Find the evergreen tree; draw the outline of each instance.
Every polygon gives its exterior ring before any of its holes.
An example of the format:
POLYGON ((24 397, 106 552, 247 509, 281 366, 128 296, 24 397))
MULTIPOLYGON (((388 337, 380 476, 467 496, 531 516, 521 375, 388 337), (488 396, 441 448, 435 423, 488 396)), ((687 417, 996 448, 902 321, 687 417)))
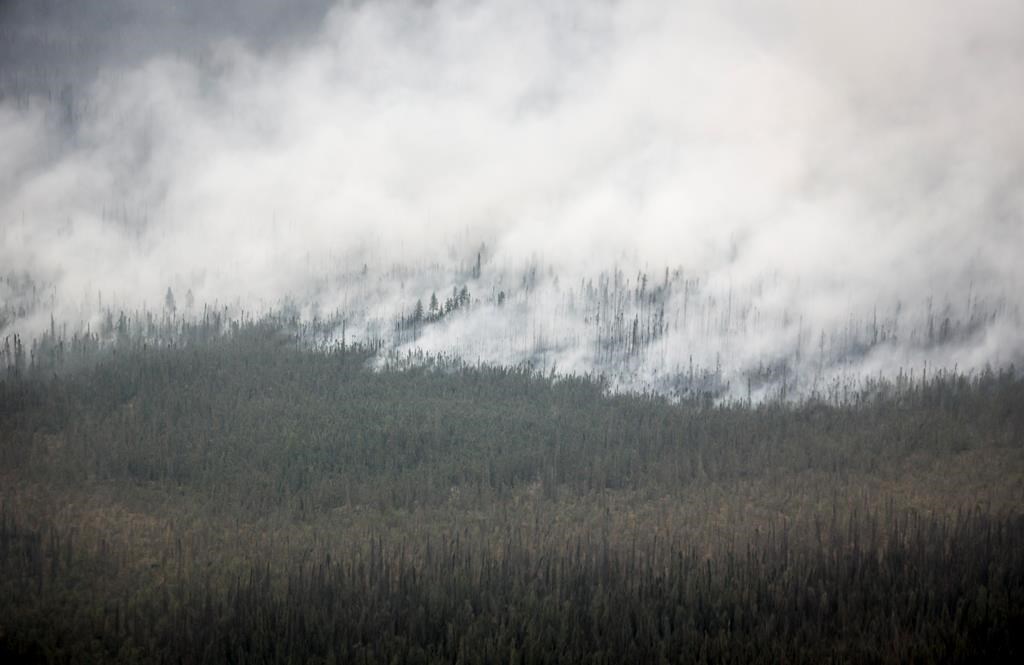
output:
POLYGON ((172 290, 169 286, 166 292, 164 301, 165 307, 171 314, 174 314, 176 307, 175 298, 172 290))

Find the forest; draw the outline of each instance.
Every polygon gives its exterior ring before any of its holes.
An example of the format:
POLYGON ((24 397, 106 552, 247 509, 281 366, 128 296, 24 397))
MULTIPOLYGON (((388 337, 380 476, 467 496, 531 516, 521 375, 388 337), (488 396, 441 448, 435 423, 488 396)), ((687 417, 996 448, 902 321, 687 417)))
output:
POLYGON ((1024 110, 1024 4, 1018 0, 757 0, 561 0, 0 0, 0 663, 306 664, 1024 663, 1024 110))
POLYGON ((1016 662, 1024 651, 1024 382, 1013 370, 919 375, 875 382, 840 399, 715 400, 710 394, 675 401, 654 393, 610 393, 600 376, 553 375, 527 366, 497 367, 440 356, 414 364, 380 365, 375 349, 352 343, 312 347, 301 327, 284 314, 208 328, 196 324, 175 339, 98 344, 59 341, 64 362, 11 364, 0 384, 0 596, 0 652, 11 662, 70 662, 1016 662))

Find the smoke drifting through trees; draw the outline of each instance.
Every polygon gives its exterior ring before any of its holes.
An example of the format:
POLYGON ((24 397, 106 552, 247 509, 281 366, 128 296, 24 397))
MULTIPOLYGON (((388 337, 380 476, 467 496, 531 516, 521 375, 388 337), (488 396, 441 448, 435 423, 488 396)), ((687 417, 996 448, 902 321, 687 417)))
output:
POLYGON ((1017 0, 867 2, 800 0, 605 1, 231 0, 0 0, 0 662, 224 662, 1014 662, 1024 648, 1024 333, 1023 107, 1024 5, 1017 0))
POLYGON ((177 316, 197 316, 202 303, 260 312, 292 301, 304 317, 338 315, 348 339, 377 340, 400 355, 417 348, 499 363, 529 361, 566 371, 610 371, 619 385, 673 390, 664 376, 708 372, 735 394, 757 389, 749 377, 780 371, 802 391, 835 377, 947 366, 963 370, 1019 362, 1024 348, 1020 322, 1024 131, 1020 125, 1023 10, 1017 2, 906 2, 895 8, 875 2, 833 6, 795 0, 775 3, 575 3, 554 9, 542 3, 366 3, 335 6, 320 19, 320 4, 278 30, 272 3, 262 3, 250 22, 212 17, 198 2, 168 16, 143 3, 121 42, 100 39, 127 14, 115 1, 100 5, 111 20, 54 3, 54 16, 38 22, 17 2, 4 12, 4 31, 40 46, 33 61, 5 59, 0 121, 0 265, 4 265, 4 335, 34 336, 49 328, 51 315, 74 330, 101 330, 106 311, 162 311, 170 287, 177 316), (471 302, 454 315, 406 327, 416 304, 466 286, 471 302))

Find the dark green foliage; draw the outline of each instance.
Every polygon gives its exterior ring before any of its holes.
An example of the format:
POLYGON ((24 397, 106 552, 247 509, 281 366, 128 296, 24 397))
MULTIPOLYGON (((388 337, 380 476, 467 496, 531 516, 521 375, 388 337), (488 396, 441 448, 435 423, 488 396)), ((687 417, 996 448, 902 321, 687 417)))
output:
MULTIPOLYGON (((0 545, 0 657, 57 662, 938 662, 1017 661, 1024 647, 1024 521, 1016 510, 949 509, 930 515, 867 495, 869 484, 892 476, 894 468, 948 468, 972 454, 1019 461, 1024 423, 1024 383, 1012 373, 906 379, 870 386, 839 405, 820 402, 715 405, 701 398, 677 404, 649 395, 608 396, 599 380, 546 377, 526 368, 473 367, 440 358, 408 370, 382 366, 373 349, 339 346, 317 352, 299 347, 287 326, 252 322, 224 334, 195 334, 176 346, 125 343, 58 373, 37 369, 8 374, 0 384, 0 465, 5 483, 0 545), (720 496, 741 487, 791 487, 815 476, 839 487, 851 477, 864 484, 862 503, 806 491, 803 514, 783 500, 769 517, 731 526, 729 516, 750 512, 743 497, 720 496), (95 524, 68 519, 72 497, 92 501, 107 513, 95 524), (689 528, 658 513, 687 501, 701 503, 683 517, 707 511, 701 526, 689 528), (247 541, 222 532, 228 523, 250 534, 247 541)), ((1004 471, 1011 493, 1019 480, 1019 465, 1004 471)))
POLYGON ((56 662, 470 662, 736 662, 1017 662, 1024 652, 1024 520, 964 513, 949 521, 889 513, 820 526, 815 534, 776 530, 761 534, 742 551, 730 550, 708 560, 682 542, 622 551, 598 539, 567 541, 558 549, 539 549, 530 534, 509 533, 498 550, 455 534, 393 545, 370 536, 366 546, 339 560, 324 552, 287 570, 283 588, 275 588, 270 567, 259 563, 219 586, 208 573, 152 587, 107 586, 132 573, 113 554, 77 551, 66 535, 4 523, 0 527, 0 569, 4 574, 3 593, 10 603, 0 613, 0 649, 56 662))
POLYGON ((541 482, 547 490, 583 494, 597 490, 648 487, 669 493, 693 482, 808 470, 871 470, 919 452, 936 453, 991 446, 1020 447, 1024 432, 1024 383, 1009 374, 935 378, 922 385, 879 385, 841 408, 818 403, 708 406, 698 402, 675 405, 657 397, 639 395, 605 396, 600 384, 584 378, 549 379, 524 368, 468 367, 455 362, 435 368, 371 371, 372 354, 357 348, 312 353, 298 349, 272 330, 257 327, 248 333, 187 347, 129 350, 62 378, 11 379, 0 385, 0 458, 7 467, 70 478, 173 482, 257 507, 281 504, 302 491, 313 506, 327 508, 352 502, 404 507, 445 501, 455 486, 493 497, 525 484, 541 482), (41 456, 40 434, 54 434, 60 439, 60 455, 41 456))

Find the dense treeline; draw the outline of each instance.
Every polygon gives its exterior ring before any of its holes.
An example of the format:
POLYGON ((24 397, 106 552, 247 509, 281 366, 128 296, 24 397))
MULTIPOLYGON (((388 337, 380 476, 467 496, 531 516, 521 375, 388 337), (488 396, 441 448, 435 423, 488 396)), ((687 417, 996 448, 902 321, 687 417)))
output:
POLYGON ((1008 372, 972 377, 940 375, 924 382, 882 383, 835 408, 812 401, 793 406, 779 403, 712 405, 698 400, 678 406, 652 395, 605 396, 600 383, 584 378, 550 379, 525 368, 470 367, 453 360, 440 368, 418 367, 401 371, 369 371, 372 354, 357 347, 310 353, 295 347, 287 334, 256 324, 242 334, 188 347, 129 350, 64 378, 6 381, 2 386, 3 463, 61 477, 174 482, 257 506, 285 503, 300 495, 316 509, 352 503, 374 503, 406 507, 446 500, 454 487, 490 499, 518 486, 539 482, 547 494, 656 486, 667 491, 699 480, 807 470, 870 470, 923 450, 932 454, 988 446, 1020 447, 1024 437, 1024 383, 1008 372))
POLYGON ((1015 661, 1022 653, 1024 578, 1024 382, 1012 372, 904 377, 863 387, 840 402, 721 403, 704 396, 674 403, 651 394, 610 395, 596 378, 546 376, 528 368, 473 366, 435 356, 431 362, 382 364, 376 349, 334 343, 314 352, 302 343, 293 319, 198 327, 164 345, 131 338, 81 363, 8 372, 0 384, 0 656, 56 662, 625 662, 920 662, 1015 661))
POLYGON ((355 267, 347 260, 309 267, 308 288, 278 302, 212 303, 198 301, 187 283, 168 286, 156 303, 129 308, 99 291, 76 304, 59 301, 57 288, 20 273, 0 276, 0 329, 8 330, 0 341, 0 369, 35 365, 56 369, 86 353, 117 346, 182 344, 198 335, 222 334, 267 318, 288 329, 306 346, 357 342, 392 361, 413 359, 424 349, 492 363, 602 372, 613 387, 625 391, 649 390, 687 400, 711 392, 715 397, 765 399, 815 396, 837 401, 882 365, 889 379, 900 370, 921 372, 942 359, 971 357, 965 350, 977 348, 971 369, 978 372, 987 361, 1008 365, 1020 355, 1008 347, 996 356, 983 340, 994 325, 1020 325, 1020 310, 1004 298, 972 293, 962 302, 927 297, 916 303, 887 302, 834 321, 805 318, 799 309, 767 305, 765 294, 781 288, 771 277, 726 290, 680 268, 654 273, 610 269, 576 280, 534 261, 522 266, 493 266, 480 250, 474 262, 457 261, 448 265, 355 267), (60 312, 61 324, 52 323, 54 311, 60 312))
POLYGON ((812 534, 770 530, 745 547, 708 559, 686 544, 627 550, 610 548, 607 540, 572 540, 555 550, 538 549, 528 535, 509 534, 499 548, 451 535, 392 546, 370 536, 368 546, 340 559, 321 552, 289 569, 278 589, 267 566, 255 565, 219 585, 209 573, 145 587, 131 586, 131 573, 110 554, 83 553, 56 533, 0 523, 0 564, 4 595, 13 603, 0 612, 6 632, 0 654, 61 662, 352 662, 369 663, 738 662, 1017 662, 1024 653, 1024 521, 964 512, 951 520, 868 514, 844 524, 827 523, 812 534))

